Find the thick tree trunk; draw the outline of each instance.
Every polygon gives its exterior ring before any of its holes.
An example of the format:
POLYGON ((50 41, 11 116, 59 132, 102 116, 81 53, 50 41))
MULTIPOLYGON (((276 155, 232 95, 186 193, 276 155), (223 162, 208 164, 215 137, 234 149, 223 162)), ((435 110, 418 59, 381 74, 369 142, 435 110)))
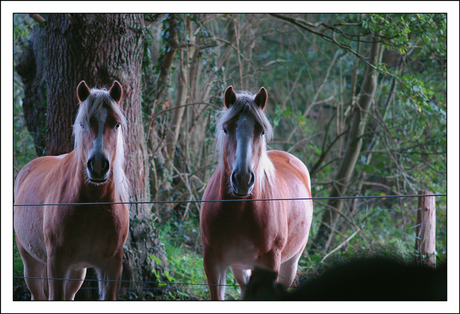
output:
MULTIPOLYGON (((47 101, 47 123, 48 129, 46 146, 48 155, 67 153, 73 149, 72 127, 78 107, 78 103, 75 91, 79 82, 84 79, 90 87, 109 87, 115 79, 123 86, 123 98, 121 105, 128 121, 128 131, 125 135, 125 171, 130 182, 132 201, 148 201, 148 167, 147 152, 142 120, 141 98, 142 88, 141 84, 142 60, 144 49, 144 18, 142 14, 45 14, 43 27, 39 28, 34 35, 41 38, 44 56, 43 61, 36 59, 36 63, 43 62, 43 76, 35 79, 43 79, 46 83, 46 94, 42 95, 47 101)), ((132 219, 128 239, 126 243, 122 279, 141 283, 145 278, 153 279, 152 268, 157 267, 149 256, 153 254, 159 256, 161 260, 166 261, 164 255, 157 242, 151 221, 152 217, 149 206, 133 204, 130 209, 132 219)), ((130 284, 130 290, 142 294, 140 283, 130 284)), ((33 45, 32 49, 42 49, 33 45)), ((40 119, 36 116, 31 119, 40 119)))
MULTIPOLYGON (((362 138, 366 126, 368 113, 374 101, 374 95, 376 88, 378 75, 373 67, 368 66, 364 79, 357 106, 355 107, 351 124, 346 150, 329 196, 330 198, 344 196, 346 192, 362 146, 362 138)), ((330 205, 325 210, 322 221, 313 244, 318 249, 323 249, 326 253, 329 248, 329 244, 334 234, 335 226, 343 205, 343 199, 330 199, 327 204, 330 205), (337 210, 332 210, 328 208, 334 208, 337 210)), ((379 49, 379 43, 376 36, 371 46, 369 62, 374 65, 378 63, 379 49)))
POLYGON ((42 156, 46 154, 47 127, 46 114, 47 108, 45 66, 44 62, 40 61, 44 59, 44 50, 42 47, 41 36, 37 33, 42 31, 39 27, 35 27, 29 40, 29 44, 20 57, 20 61, 16 68, 17 73, 21 76, 24 87, 23 112, 27 127, 33 139, 37 155, 42 156))

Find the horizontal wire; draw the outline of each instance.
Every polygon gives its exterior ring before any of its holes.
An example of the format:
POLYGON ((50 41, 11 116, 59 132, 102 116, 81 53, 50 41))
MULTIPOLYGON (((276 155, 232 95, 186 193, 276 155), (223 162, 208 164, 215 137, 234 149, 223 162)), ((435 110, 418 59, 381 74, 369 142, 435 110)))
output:
POLYGON ((73 281, 77 281, 100 282, 106 282, 129 283, 146 284, 171 285, 179 285, 202 286, 217 286, 236 287, 240 286, 237 284, 232 285, 226 284, 219 284, 197 283, 174 282, 163 282, 145 281, 141 281, 119 280, 110 280, 106 279, 102 280, 98 279, 84 279, 62 278, 58 278, 40 277, 18 276, 13 276, 14 279, 39 279, 54 280, 58 280, 62 281, 64 280, 73 281))
POLYGON ((13 206, 19 207, 24 206, 52 206, 69 205, 73 206, 78 205, 105 205, 128 204, 166 204, 175 203, 179 204, 190 203, 200 203, 223 202, 232 202, 255 201, 302 201, 311 200, 315 201, 318 200, 341 199, 362 199, 395 198, 427 197, 438 197, 447 196, 447 194, 424 194, 418 195, 402 195, 358 196, 350 196, 328 197, 321 197, 299 198, 285 198, 263 199, 237 199, 215 200, 193 200, 173 201, 145 201, 123 202, 98 202, 76 203, 60 203, 38 204, 14 204, 13 206))

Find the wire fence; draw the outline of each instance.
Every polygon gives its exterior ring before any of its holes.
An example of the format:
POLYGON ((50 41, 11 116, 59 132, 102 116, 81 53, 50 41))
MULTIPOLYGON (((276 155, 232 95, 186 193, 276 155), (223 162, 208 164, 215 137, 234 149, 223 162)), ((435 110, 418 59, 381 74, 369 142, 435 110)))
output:
MULTIPOLYGON (((415 194, 413 195, 390 195, 368 196, 358 196, 320 197, 294 198, 255 199, 239 199, 217 200, 185 200, 155 201, 141 201, 119 202, 98 202, 76 203, 59 203, 37 204, 14 204, 15 207, 34 206, 61 206, 102 205, 114 205, 119 204, 134 205, 157 204, 181 204, 219 202, 246 202, 250 201, 254 202, 263 201, 309 201, 307 200, 318 201, 336 199, 348 200, 361 199, 376 199, 399 198, 439 197, 447 197, 447 194, 415 194)), ((108 280, 92 279, 88 278, 80 279, 56 278, 39 277, 13 276, 13 279, 17 279, 21 280, 30 279, 55 280, 81 281, 88 282, 117 282, 118 290, 123 289, 129 291, 135 288, 130 286, 142 284, 144 290, 159 290, 166 291, 178 286, 210 287, 209 283, 193 283, 183 282, 145 281, 121 280, 108 280), (126 286, 119 287, 124 284, 126 286)), ((238 284, 214 284, 217 286, 221 286, 239 288, 238 284)), ((79 290, 97 290, 99 287, 83 286, 79 290)))
MULTIPOLYGON (((241 286, 237 284, 216 284, 200 283, 178 282, 170 281, 172 282, 154 281, 150 281, 146 280, 142 281, 128 280, 118 280, 96 279, 87 278, 79 279, 63 278, 41 277, 19 276, 13 276, 13 279, 25 280, 26 279, 32 280, 34 279, 41 280, 72 281, 78 281, 91 283, 110 282, 117 282, 117 291, 126 290, 125 294, 129 294, 131 290, 136 291, 135 285, 142 285, 142 291, 149 291, 155 290, 164 292, 172 289, 178 286, 182 287, 184 286, 201 287, 206 288, 210 286, 222 286, 227 287, 238 288, 241 286)), ((98 286, 83 286, 78 290, 99 290, 98 286)))
POLYGON ((66 206, 89 205, 110 205, 125 204, 129 205, 158 204, 169 204, 173 203, 176 204, 199 203, 224 202, 247 202, 270 201, 304 201, 311 200, 316 201, 320 200, 341 199, 347 200, 354 199, 375 199, 398 198, 428 197, 440 197, 447 196, 447 194, 424 194, 420 195, 391 195, 369 196, 350 196, 328 197, 320 197, 298 198, 283 198, 261 199, 237 199, 215 200, 187 200, 155 201, 141 201, 119 202, 97 202, 75 203, 46 203, 24 204, 14 204, 15 207, 32 206, 61 206, 66 205, 66 206))
MULTIPOLYGON (((140 284, 161 285, 166 283, 159 281, 145 281, 123 280, 119 280, 97 279, 79 279, 63 278, 41 277, 19 276, 13 276, 14 279, 33 279, 52 280, 61 281, 65 280, 68 281, 77 281, 100 282, 116 282, 120 284, 125 283, 140 284)), ((236 287, 240 286, 237 284, 219 284, 197 283, 175 282, 168 282, 167 285, 178 285, 201 286, 219 286, 236 287)))
MULTIPOLYGON (((234 289, 241 287, 237 284, 218 284, 198 283, 176 282, 145 281, 111 280, 103 280, 86 278, 82 279, 51 278, 47 277, 35 277, 17 276, 13 276, 14 279, 24 280, 27 279, 55 280, 81 281, 91 283, 97 282, 98 284, 101 282, 117 282, 117 291, 125 290, 124 295, 128 295, 132 292, 137 294, 137 288, 133 285, 142 285, 142 291, 159 291, 166 292, 171 290, 179 286, 181 288, 187 286, 197 287, 201 287, 206 288, 210 286, 222 286, 236 288, 234 289), (123 284, 128 284, 128 286, 120 286, 123 284)), ((88 290, 93 291, 99 290, 99 286, 86 286, 82 285, 79 290, 80 291, 88 290)))

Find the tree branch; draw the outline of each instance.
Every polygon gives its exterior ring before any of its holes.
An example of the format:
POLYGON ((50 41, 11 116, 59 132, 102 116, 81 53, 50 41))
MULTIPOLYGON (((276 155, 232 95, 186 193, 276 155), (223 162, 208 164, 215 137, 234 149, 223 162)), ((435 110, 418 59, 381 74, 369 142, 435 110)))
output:
POLYGON ((38 14, 29 14, 30 17, 39 23, 42 23, 46 21, 45 19, 38 14))
MULTIPOLYGON (((339 43, 335 39, 320 32, 314 30, 310 28, 305 25, 306 23, 308 26, 308 22, 299 19, 291 18, 284 16, 280 14, 269 14, 272 16, 279 19, 283 20, 292 24, 298 26, 307 31, 313 34, 317 35, 321 37, 325 40, 330 42, 334 44, 340 48, 351 53, 364 62, 369 66, 376 70, 380 72, 381 70, 377 67, 369 62, 362 56, 351 48, 351 46, 339 43)), ((390 73, 385 73, 391 76, 396 77, 399 81, 400 79, 390 73)), ((373 36, 379 36, 377 34, 373 36)))
POLYGON ((350 129, 350 127, 347 127, 349 128, 336 136, 336 137, 331 143, 326 150, 323 150, 318 160, 312 168, 310 174, 311 177, 315 177, 314 176, 318 171, 321 164, 326 157, 331 148, 332 148, 339 138, 348 133, 350 129))

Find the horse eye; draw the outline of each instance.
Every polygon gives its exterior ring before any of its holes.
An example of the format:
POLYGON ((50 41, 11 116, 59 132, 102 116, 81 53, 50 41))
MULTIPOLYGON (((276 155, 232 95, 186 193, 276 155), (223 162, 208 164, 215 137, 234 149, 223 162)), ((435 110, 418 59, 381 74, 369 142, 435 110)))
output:
POLYGON ((82 129, 84 129, 84 125, 81 121, 80 124, 80 125, 82 129))
POLYGON ((224 126, 223 128, 224 134, 227 134, 228 132, 226 128, 224 126))
POLYGON ((117 123, 115 127, 115 129, 118 129, 120 127, 120 123, 117 123))
POLYGON ((265 130, 263 130, 262 129, 261 136, 265 135, 265 130))

